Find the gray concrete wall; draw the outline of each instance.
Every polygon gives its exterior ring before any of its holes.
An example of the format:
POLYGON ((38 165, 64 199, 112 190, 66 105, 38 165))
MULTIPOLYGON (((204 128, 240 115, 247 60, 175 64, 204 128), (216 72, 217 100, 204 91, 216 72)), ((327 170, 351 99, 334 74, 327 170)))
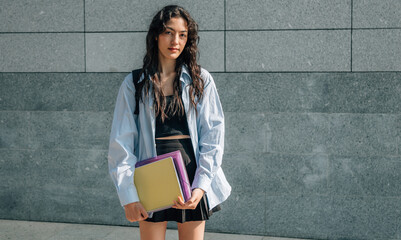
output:
POLYGON ((76 0, 70 1, 38 0, 33 1, 1 0, 0 20, 0 218, 41 221, 135 225, 127 222, 108 173, 106 155, 113 107, 118 88, 126 74, 132 69, 140 66, 144 51, 144 37, 152 16, 161 7, 170 3, 179 3, 188 9, 200 25, 200 64, 214 75, 226 115, 226 150, 223 166, 233 189, 232 195, 206 225, 209 231, 320 239, 401 239, 401 9, 400 0, 234 0, 182 1, 76 0))

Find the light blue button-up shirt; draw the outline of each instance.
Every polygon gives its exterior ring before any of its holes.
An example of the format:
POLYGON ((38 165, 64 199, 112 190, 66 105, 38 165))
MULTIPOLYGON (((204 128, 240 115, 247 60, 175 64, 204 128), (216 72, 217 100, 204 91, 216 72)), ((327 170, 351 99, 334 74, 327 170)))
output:
MULTIPOLYGON (((146 97, 139 104, 139 115, 134 115, 135 107, 135 88, 133 83, 132 74, 128 74, 124 80, 119 90, 115 107, 110 137, 108 159, 110 175, 115 185, 122 206, 139 200, 133 179, 136 162, 156 156, 155 131, 155 116, 152 97, 146 97)), ((201 101, 196 106, 198 115, 190 102, 189 93, 189 85, 192 81, 188 68, 184 64, 180 78, 182 86, 182 98, 186 114, 191 139, 196 159, 197 167, 191 188, 201 188, 206 192, 210 209, 227 199, 231 192, 231 187, 228 183, 221 167, 224 147, 224 114, 213 78, 207 70, 201 68, 201 76, 205 82, 204 95, 201 101)), ((151 88, 148 96, 152 96, 152 88, 151 88)), ((143 81, 143 74, 139 80, 143 81)))

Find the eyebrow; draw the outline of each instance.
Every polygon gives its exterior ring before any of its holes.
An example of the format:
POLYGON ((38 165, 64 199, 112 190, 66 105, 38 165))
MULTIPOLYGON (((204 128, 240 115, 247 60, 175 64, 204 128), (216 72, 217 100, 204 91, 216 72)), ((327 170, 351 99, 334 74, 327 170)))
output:
MULTIPOLYGON (((166 26, 166 28, 171 29, 173 31, 175 31, 173 28, 166 26)), ((182 32, 187 32, 187 30, 182 30, 184 31, 179 31, 182 32)))

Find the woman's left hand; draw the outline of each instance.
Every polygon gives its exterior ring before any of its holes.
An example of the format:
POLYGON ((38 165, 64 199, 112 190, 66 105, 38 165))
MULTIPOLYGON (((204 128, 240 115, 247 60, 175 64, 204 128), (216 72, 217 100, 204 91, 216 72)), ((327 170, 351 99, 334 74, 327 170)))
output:
POLYGON ((178 197, 178 201, 174 201, 174 205, 171 207, 178 209, 195 209, 202 198, 204 194, 204 192, 203 190, 199 188, 194 188, 196 189, 193 189, 191 198, 186 202, 185 203, 181 197, 178 197))

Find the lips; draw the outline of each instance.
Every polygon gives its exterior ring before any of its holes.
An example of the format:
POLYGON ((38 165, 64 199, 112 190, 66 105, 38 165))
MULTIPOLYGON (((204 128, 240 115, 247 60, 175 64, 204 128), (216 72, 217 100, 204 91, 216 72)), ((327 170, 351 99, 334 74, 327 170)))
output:
POLYGON ((178 51, 178 48, 168 48, 169 50, 174 52, 178 51))

